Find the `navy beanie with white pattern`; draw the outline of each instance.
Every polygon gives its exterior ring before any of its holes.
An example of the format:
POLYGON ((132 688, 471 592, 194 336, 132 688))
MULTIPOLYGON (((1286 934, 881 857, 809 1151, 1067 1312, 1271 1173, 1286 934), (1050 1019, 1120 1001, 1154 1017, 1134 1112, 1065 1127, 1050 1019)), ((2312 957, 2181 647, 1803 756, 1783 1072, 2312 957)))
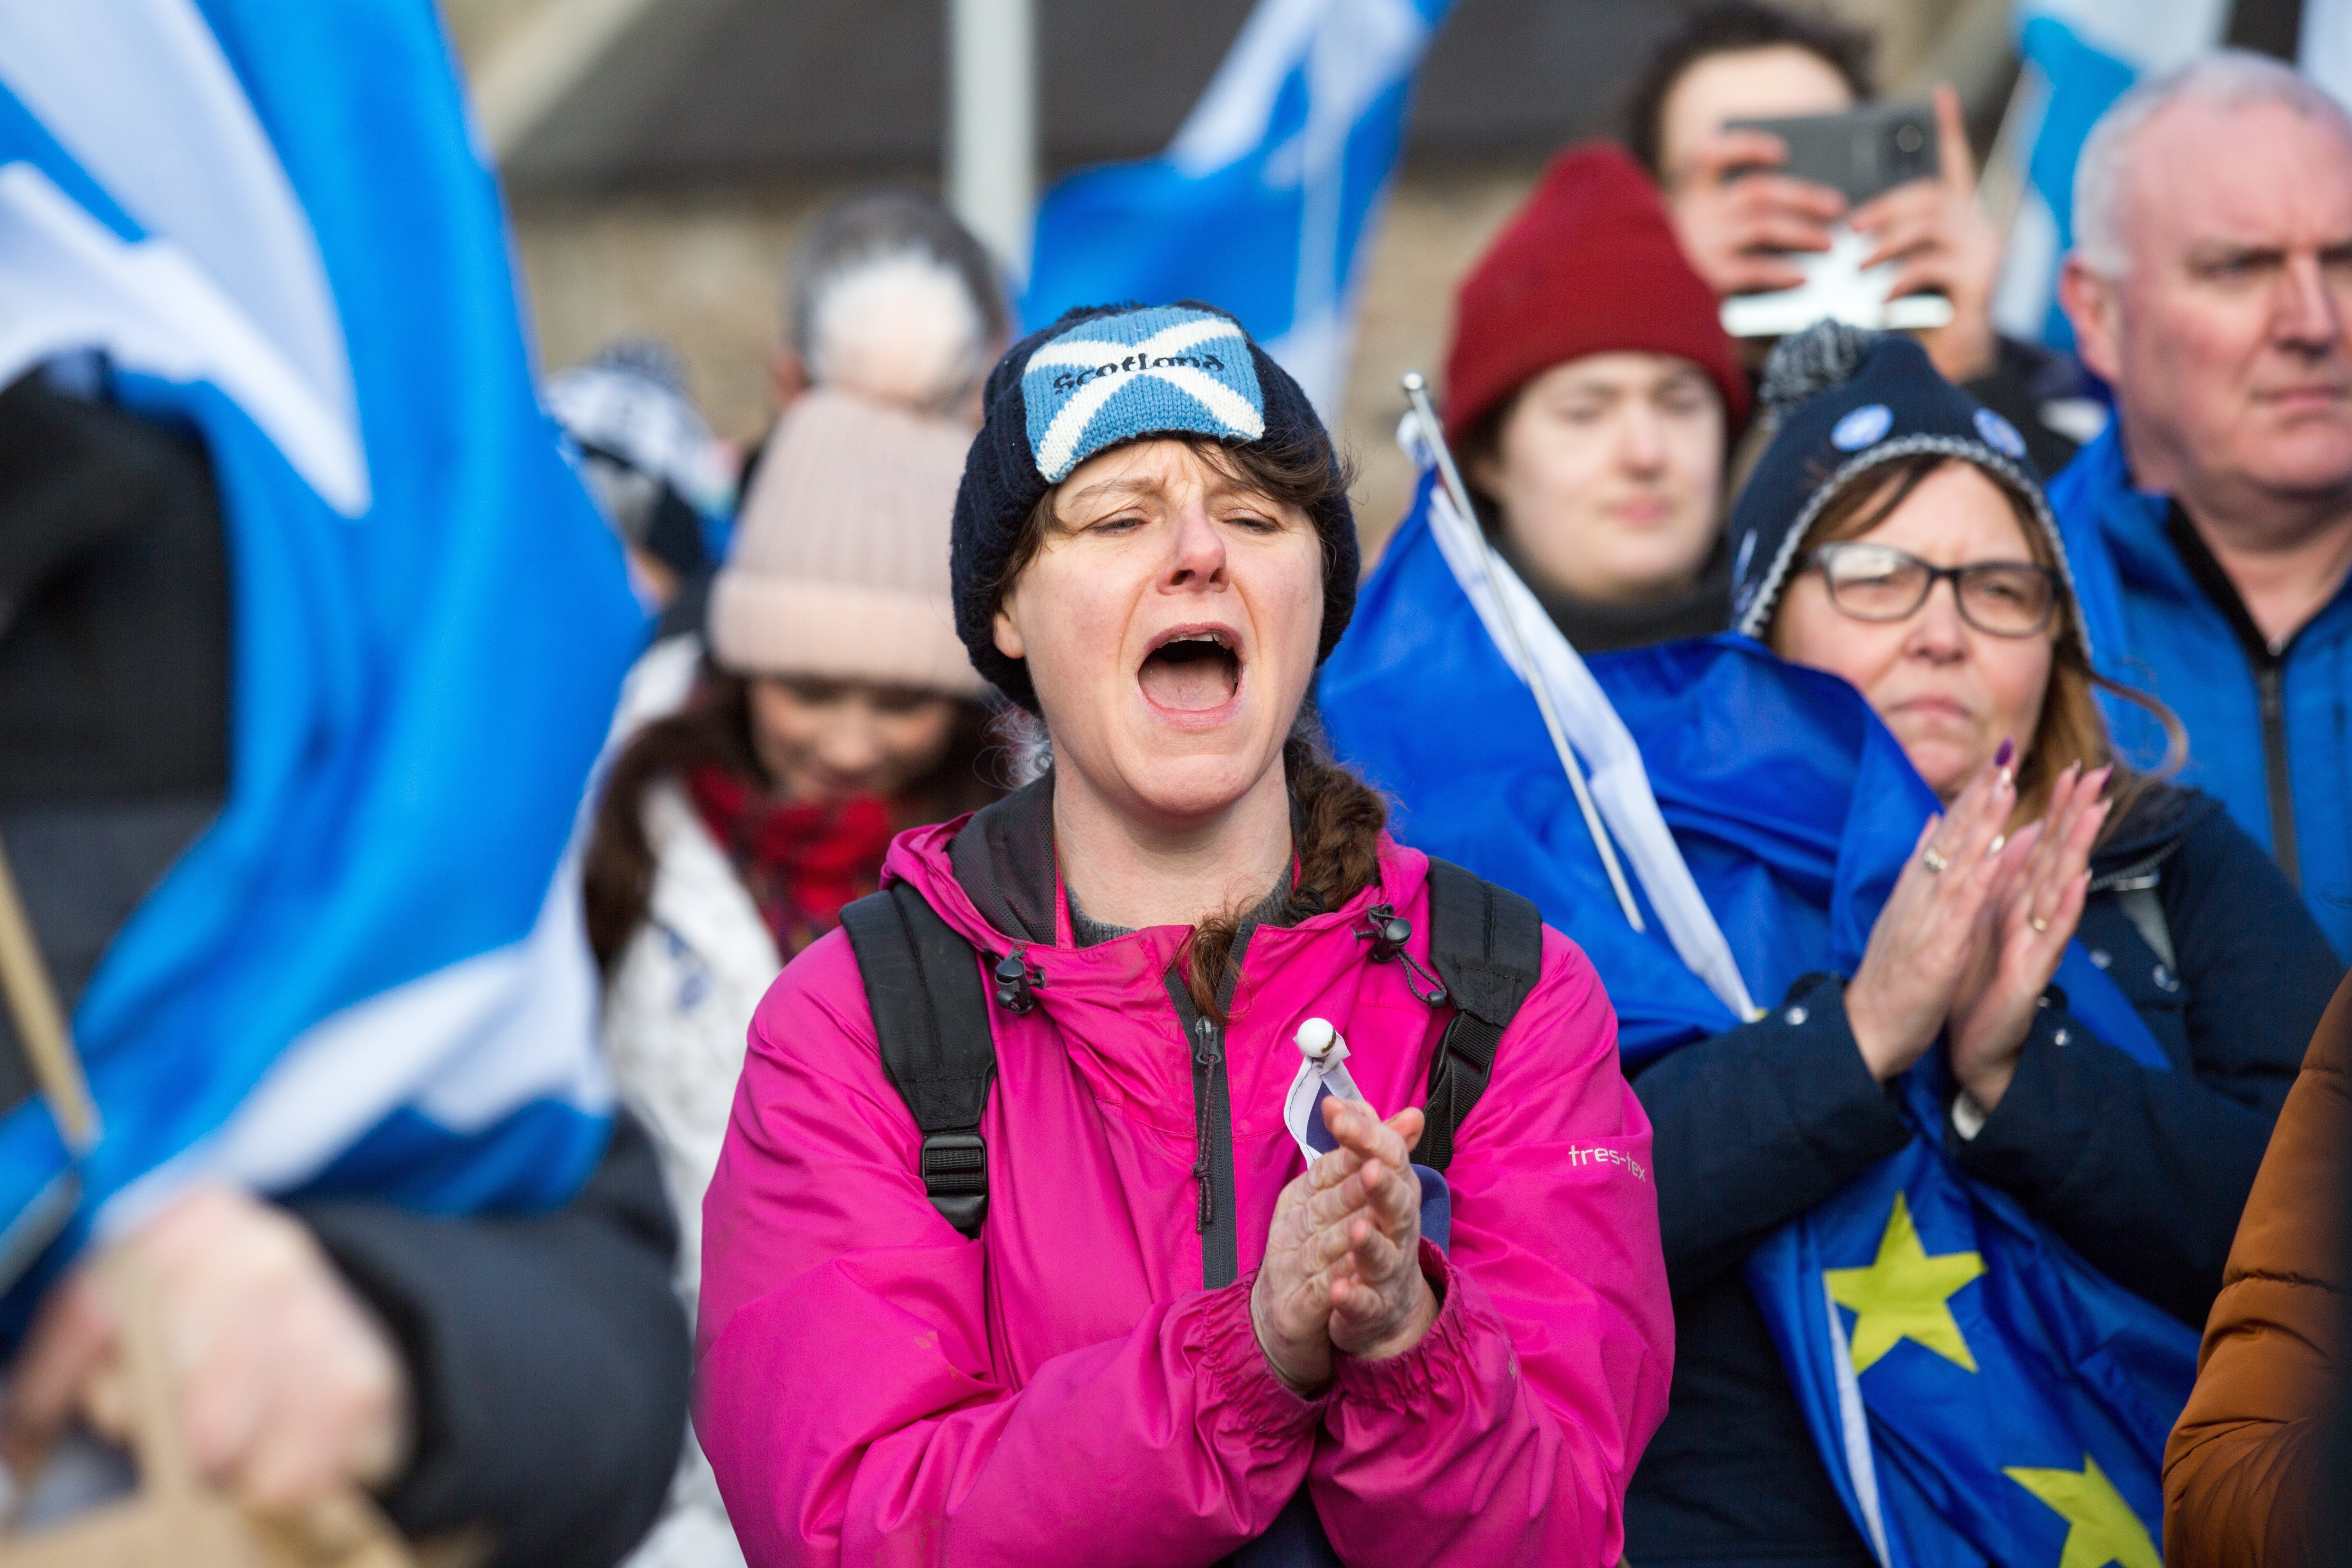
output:
MULTIPOLYGON (((1307 395, 1227 312, 1187 300, 1160 308, 1129 304, 1076 309, 1012 347, 991 373, 983 392, 984 425, 970 448, 955 506, 950 563, 958 631, 976 668, 1013 700, 1034 712, 1038 703, 1024 661, 1007 658, 993 643, 999 586, 1026 521, 1045 493, 1094 455, 1122 443, 1157 436, 1203 437, 1232 444, 1320 445, 1337 470, 1338 454, 1307 395)), ((1335 647, 1353 611, 1360 559, 1351 511, 1343 495, 1314 513, 1327 566, 1318 661, 1335 647)))
MULTIPOLYGON (((1971 462, 2024 499, 2048 541, 2069 599, 2074 592, 2063 544, 2022 437, 2011 422, 1945 380, 1916 341, 1900 333, 1875 333, 1825 321, 1780 342, 1767 362, 1761 395, 1776 430, 1738 498, 1727 528, 1734 556, 1731 621, 1735 629, 1752 637, 1765 637, 1780 597, 1801 564, 1797 556, 1813 522, 1834 498, 1885 463, 1930 452, 1971 462)), ((2080 638, 2082 617, 2071 616, 2080 638)))

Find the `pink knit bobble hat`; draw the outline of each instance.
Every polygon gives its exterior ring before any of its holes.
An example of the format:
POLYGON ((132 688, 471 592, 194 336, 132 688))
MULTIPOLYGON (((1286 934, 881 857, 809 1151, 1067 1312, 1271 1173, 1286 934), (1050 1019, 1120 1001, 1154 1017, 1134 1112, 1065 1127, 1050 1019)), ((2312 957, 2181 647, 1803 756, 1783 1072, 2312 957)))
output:
POLYGON ((971 434, 960 425, 820 387, 793 402, 780 422, 740 511, 732 548, 713 586, 709 619, 711 647, 719 664, 732 673, 851 679, 977 698, 986 690, 955 631, 949 573, 950 523, 971 434))

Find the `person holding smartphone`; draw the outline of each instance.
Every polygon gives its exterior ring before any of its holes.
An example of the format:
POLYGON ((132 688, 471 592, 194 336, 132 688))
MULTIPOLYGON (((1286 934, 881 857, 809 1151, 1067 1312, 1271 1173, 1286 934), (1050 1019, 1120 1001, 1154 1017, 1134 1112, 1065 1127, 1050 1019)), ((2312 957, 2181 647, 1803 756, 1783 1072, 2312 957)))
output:
POLYGON ((1749 0, 1723 0, 1699 8, 1661 43, 1628 100, 1626 142, 1659 184, 1687 260, 1720 296, 1790 289, 1804 281, 1799 258, 1831 249, 1832 226, 1845 222, 1870 245, 1862 265, 1897 264, 1889 297, 1939 293, 1953 305, 1950 322, 1917 332, 1937 371, 2019 426, 2038 468, 2053 475, 2072 458, 2078 440, 2050 423, 2044 409, 2078 395, 2081 372, 2069 356, 1998 335, 1991 321, 1991 299, 2001 259, 2001 237, 1977 205, 1975 175, 1958 95, 1947 85, 1933 95, 1941 166, 1937 178, 1909 181, 1857 205, 1826 184, 1776 172, 1789 161, 1785 142, 1765 132, 1727 128, 1739 121, 1842 113, 1875 99, 1868 34, 1749 0))

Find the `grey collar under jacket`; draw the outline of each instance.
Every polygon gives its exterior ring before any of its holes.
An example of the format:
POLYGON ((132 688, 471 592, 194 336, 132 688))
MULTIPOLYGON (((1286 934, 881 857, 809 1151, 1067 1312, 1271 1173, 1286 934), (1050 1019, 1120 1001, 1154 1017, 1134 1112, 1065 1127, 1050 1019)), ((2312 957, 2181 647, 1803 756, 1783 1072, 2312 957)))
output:
MULTIPOLYGON (((976 813, 950 844, 950 862, 957 879, 982 915, 1003 934, 1045 948, 1056 944, 1057 865, 1053 833, 1052 805, 1053 776, 1050 773, 976 813)), ((1299 913, 1292 908, 1293 871, 1287 868, 1264 900, 1244 920, 1249 925, 1286 926, 1294 923, 1299 913)), ((1129 933, 1125 929, 1087 920, 1073 898, 1070 906, 1075 943, 1082 947, 1129 933)))

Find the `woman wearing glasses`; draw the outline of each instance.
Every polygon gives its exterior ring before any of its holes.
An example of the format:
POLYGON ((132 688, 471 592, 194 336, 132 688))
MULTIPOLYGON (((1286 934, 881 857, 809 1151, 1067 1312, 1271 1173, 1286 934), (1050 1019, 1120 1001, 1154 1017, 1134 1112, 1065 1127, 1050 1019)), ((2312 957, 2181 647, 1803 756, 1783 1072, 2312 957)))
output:
POLYGON ((1732 519, 1736 626, 1790 661, 1842 677, 1864 696, 1943 803, 1880 912, 1854 974, 1801 979, 1777 1012, 1660 1058, 1634 1084, 1654 1121, 1663 1237, 1675 1306, 1678 1354, 1669 1411, 1628 1496, 1628 1550, 1633 1561, 1868 1563, 1872 1553, 1833 1489, 1740 1266, 1759 1243, 1906 1144, 1913 1135, 1887 1087, 1943 1039, 1955 1079, 1945 1147, 1966 1173, 2004 1189, 2107 1277, 2191 1326, 2201 1328, 2271 1127, 2337 974, 2332 952, 2279 870, 2209 797, 2128 766, 2111 742, 2098 692, 2152 711, 2180 752, 2179 727, 2158 703, 2094 675, 2059 535, 2016 431, 1938 377, 1914 342, 1892 336, 1861 348, 1816 328, 1820 374, 1794 342, 1767 381, 1779 427, 1732 519), (2154 1071, 2099 1042, 2050 983, 2065 943, 2077 937, 2148 1024, 2172 1068, 2154 1071))

